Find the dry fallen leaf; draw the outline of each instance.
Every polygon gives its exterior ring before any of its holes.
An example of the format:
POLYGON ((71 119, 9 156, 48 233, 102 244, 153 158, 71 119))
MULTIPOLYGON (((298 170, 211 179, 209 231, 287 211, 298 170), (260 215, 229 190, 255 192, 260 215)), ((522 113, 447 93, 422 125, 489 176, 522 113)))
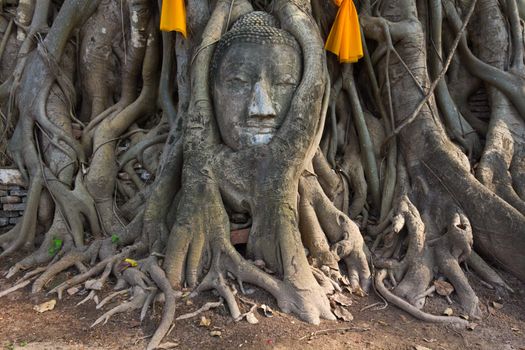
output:
POLYGON ((273 310, 268 306, 264 304, 263 303, 260 307, 263 311, 264 316, 269 317, 273 317, 273 310))
POLYGON ((453 314, 453 310, 450 308, 446 308, 443 312, 444 315, 451 316, 453 314))
POLYGON ((74 287, 67 289, 67 292, 69 295, 73 295, 79 292, 81 290, 77 287, 74 287))
POLYGON ((180 344, 172 342, 171 342, 168 342, 161 344, 156 348, 159 349, 166 350, 175 348, 176 347, 180 344))
POLYGON ((246 319, 248 323, 253 324, 258 324, 259 322, 257 318, 256 317, 253 312, 248 312, 246 315, 246 319))
POLYGON ((494 309, 498 310, 502 308, 503 308, 503 304, 493 301, 494 302, 491 302, 492 307, 494 307, 494 309))
POLYGON ((56 300, 54 299, 51 300, 38 305, 36 305, 32 309, 40 313, 53 310, 56 304, 56 300))
POLYGON ((103 286, 102 282, 98 280, 94 279, 92 279, 85 282, 85 287, 86 289, 95 290, 101 290, 103 286))
POLYGON ((467 329, 472 331, 473 330, 477 327, 477 324, 475 323, 470 323, 467 325, 467 329))
POLYGON ((205 316, 201 316, 201 317, 200 321, 199 326, 205 327, 209 327, 211 324, 211 319, 206 318, 205 316))
POLYGON ((433 338, 427 339, 428 338, 423 338, 424 341, 428 343, 433 343, 437 341, 437 340, 433 338))
POLYGON ((335 316, 347 322, 349 322, 353 320, 353 315, 345 308, 339 305, 338 305, 333 309, 335 316))
POLYGON ((445 281, 441 280, 435 280, 433 283, 436 289, 436 291, 439 295, 444 296, 448 296, 454 291, 454 287, 449 283, 445 281))
POLYGON ((213 330, 215 331, 211 331, 210 334, 211 336, 216 337, 221 337, 222 333, 221 331, 213 330))
POLYGON ((339 304, 343 306, 348 306, 352 305, 352 301, 351 298, 341 293, 337 293, 330 297, 330 299, 339 304))
POLYGON ((423 346, 417 345, 415 345, 414 348, 416 350, 430 350, 432 349, 423 346))
POLYGON ((342 285, 346 286, 350 286, 350 282, 347 276, 345 275, 341 275, 338 280, 342 285))

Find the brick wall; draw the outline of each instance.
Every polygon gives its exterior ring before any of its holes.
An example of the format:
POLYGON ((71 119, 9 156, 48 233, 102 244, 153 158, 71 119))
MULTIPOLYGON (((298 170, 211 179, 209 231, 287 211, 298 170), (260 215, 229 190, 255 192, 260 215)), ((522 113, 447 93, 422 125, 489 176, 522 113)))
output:
POLYGON ((19 171, 15 169, 0 169, 0 229, 2 231, 11 227, 19 221, 24 212, 26 204, 27 194, 26 185, 19 171))

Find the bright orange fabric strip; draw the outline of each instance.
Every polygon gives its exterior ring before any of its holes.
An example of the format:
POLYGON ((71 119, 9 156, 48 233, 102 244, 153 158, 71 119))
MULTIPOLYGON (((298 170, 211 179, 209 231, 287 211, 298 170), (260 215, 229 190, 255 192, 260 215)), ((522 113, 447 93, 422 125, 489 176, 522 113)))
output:
POLYGON ((160 30, 165 31, 178 31, 186 38, 187 33, 186 22, 186 12, 184 0, 163 0, 162 5, 161 15, 160 22, 160 30))
POLYGON ((357 62, 363 55, 360 27, 356 8, 352 0, 334 0, 335 4, 340 7, 325 45, 325 49, 339 56, 339 61, 342 63, 350 63, 357 62))

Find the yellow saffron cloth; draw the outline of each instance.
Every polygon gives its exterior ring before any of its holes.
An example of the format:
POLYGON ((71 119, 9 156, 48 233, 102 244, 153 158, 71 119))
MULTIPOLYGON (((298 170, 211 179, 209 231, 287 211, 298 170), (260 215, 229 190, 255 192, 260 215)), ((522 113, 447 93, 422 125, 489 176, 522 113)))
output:
POLYGON ((162 5, 160 23, 160 30, 165 31, 175 31, 179 32, 186 38, 187 33, 186 22, 186 10, 184 0, 163 0, 162 5))
POLYGON ((360 27, 357 12, 353 0, 334 0, 335 4, 340 7, 325 45, 325 49, 339 56, 339 61, 342 63, 350 63, 357 62, 363 55, 360 27))

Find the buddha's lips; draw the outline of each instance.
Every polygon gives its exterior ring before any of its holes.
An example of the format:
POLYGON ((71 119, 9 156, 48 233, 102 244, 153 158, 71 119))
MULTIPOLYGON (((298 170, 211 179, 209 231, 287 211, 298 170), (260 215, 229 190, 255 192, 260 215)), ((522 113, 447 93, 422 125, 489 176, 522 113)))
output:
POLYGON ((242 127, 243 130, 248 132, 252 134, 273 134, 277 132, 277 128, 273 126, 269 127, 271 126, 253 125, 254 126, 249 125, 249 126, 242 127))

